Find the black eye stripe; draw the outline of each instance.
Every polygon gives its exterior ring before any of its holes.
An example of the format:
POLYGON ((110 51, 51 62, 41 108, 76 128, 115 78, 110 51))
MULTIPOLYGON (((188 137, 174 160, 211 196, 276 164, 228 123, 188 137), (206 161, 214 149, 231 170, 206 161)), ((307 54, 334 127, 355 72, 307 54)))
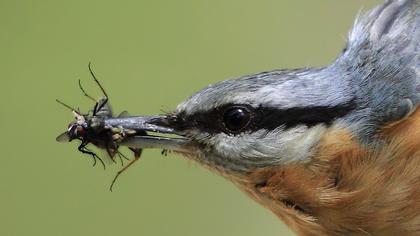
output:
POLYGON ((256 122, 260 128, 264 128, 270 130, 274 129, 280 126, 284 126, 286 129, 294 127, 298 125, 305 125, 309 127, 314 126, 320 124, 330 125, 338 118, 342 117, 347 114, 354 109, 355 106, 351 104, 346 104, 338 106, 317 106, 301 108, 292 108, 284 110, 272 109, 268 109, 264 108, 258 111, 258 115, 260 120, 256 122))
POLYGON ((355 104, 352 102, 347 103, 334 106, 317 106, 298 108, 280 109, 269 107, 262 107, 254 108, 248 105, 240 104, 230 104, 220 107, 218 107, 210 111, 200 112, 187 116, 182 113, 179 114, 171 120, 169 125, 174 128, 181 131, 187 129, 196 129, 213 134, 223 132, 228 133, 225 128, 223 122, 223 115, 225 111, 231 107, 246 107, 251 114, 251 120, 249 125, 243 130, 240 132, 253 132, 261 129, 272 130, 282 126, 286 129, 294 127, 298 125, 305 125, 309 127, 319 124, 331 125, 335 119, 345 116, 355 108, 355 104))

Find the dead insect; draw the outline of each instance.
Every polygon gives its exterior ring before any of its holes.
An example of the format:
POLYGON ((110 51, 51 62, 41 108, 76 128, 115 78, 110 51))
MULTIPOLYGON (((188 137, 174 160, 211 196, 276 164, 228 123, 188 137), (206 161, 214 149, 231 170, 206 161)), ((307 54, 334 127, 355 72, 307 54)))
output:
MULTIPOLYGON (((97 158, 101 163, 105 169, 105 163, 98 155, 86 147, 90 143, 99 148, 107 151, 109 158, 112 162, 115 162, 115 156, 118 155, 123 166, 123 162, 122 158, 128 159, 120 152, 118 143, 129 137, 136 135, 147 135, 145 131, 138 131, 125 129, 121 127, 105 126, 105 119, 114 118, 111 107, 109 104, 109 98, 106 92, 94 74, 90 62, 88 68, 92 77, 103 93, 103 97, 97 101, 91 96, 86 93, 79 79, 79 88, 86 97, 94 101, 95 105, 92 111, 86 114, 82 114, 77 108, 77 110, 57 99, 57 102, 72 110, 75 120, 68 125, 68 129, 55 139, 59 142, 71 141, 76 139, 82 141, 77 150, 93 157, 95 167, 97 158)), ((129 148, 134 154, 134 159, 132 160, 118 172, 111 184, 110 189, 112 192, 112 187, 119 175, 140 158, 142 149, 134 148, 129 148)), ((124 111, 118 117, 128 117, 128 112, 124 111)))

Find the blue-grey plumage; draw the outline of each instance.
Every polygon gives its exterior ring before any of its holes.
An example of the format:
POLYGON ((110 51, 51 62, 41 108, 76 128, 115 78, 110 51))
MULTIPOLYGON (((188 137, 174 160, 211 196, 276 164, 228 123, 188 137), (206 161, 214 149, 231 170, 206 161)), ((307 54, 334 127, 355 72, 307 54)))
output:
POLYGON ((353 29, 350 33, 349 40, 343 52, 334 63, 323 68, 309 68, 294 70, 278 70, 256 74, 222 82, 208 87, 202 90, 188 99, 178 107, 178 112, 185 112, 190 115, 200 111, 212 109, 218 106, 229 103, 246 103, 255 106, 269 106, 281 109, 285 109, 297 107, 326 106, 336 106, 342 104, 354 102, 356 108, 343 119, 351 123, 358 123, 354 128, 355 132, 361 135, 370 135, 385 123, 400 119, 408 114, 419 103, 420 81, 420 15, 419 2, 414 0, 404 1, 388 1, 366 14, 358 18, 353 29))
POLYGON ((350 81, 354 95, 358 103, 358 112, 351 118, 352 122, 360 120, 366 124, 360 128, 364 131, 375 131, 386 123, 401 119, 408 115, 419 103, 420 79, 420 3, 416 0, 390 0, 379 6, 369 13, 357 19, 354 27, 350 34, 349 41, 343 53, 333 65, 345 75, 345 79, 350 81))

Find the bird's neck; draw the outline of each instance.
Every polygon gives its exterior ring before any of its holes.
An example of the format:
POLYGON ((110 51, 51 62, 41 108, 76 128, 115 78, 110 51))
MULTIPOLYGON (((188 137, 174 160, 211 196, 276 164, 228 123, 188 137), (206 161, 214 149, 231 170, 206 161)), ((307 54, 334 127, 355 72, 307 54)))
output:
POLYGON ((320 151, 315 155, 310 163, 270 167, 253 171, 248 174, 233 180, 237 185, 257 201, 272 211, 299 235, 394 235, 398 233, 405 235, 418 235, 420 231, 420 185, 420 111, 417 111, 401 123, 389 125, 382 133, 383 142, 375 148, 368 146, 362 146, 345 130, 331 130, 318 145, 320 151), (396 137, 391 140, 386 137, 396 137))

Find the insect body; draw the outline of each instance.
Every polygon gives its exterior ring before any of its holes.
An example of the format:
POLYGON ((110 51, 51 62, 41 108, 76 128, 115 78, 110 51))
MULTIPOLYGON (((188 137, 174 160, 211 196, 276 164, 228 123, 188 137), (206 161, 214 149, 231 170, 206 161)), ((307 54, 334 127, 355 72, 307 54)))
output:
MULTIPOLYGON (((101 90, 104 96, 97 101, 85 92, 79 80, 79 86, 84 95, 95 102, 95 105, 92 111, 85 114, 83 114, 79 111, 58 100, 59 103, 72 110, 75 120, 68 125, 68 130, 59 135, 56 139, 59 142, 72 141, 76 139, 81 141, 78 150, 83 153, 92 156, 94 163, 94 167, 96 164, 96 160, 99 160, 105 168, 105 162, 95 153, 86 147, 88 144, 92 144, 97 147, 106 151, 111 161, 115 163, 115 156, 118 155, 122 163, 122 158, 127 158, 120 152, 118 143, 124 140, 125 138, 136 135, 148 135, 143 131, 138 131, 126 129, 119 127, 105 126, 105 120, 108 119, 113 118, 113 114, 107 93, 97 79, 93 72, 89 62, 89 70, 92 77, 101 90)), ((111 190, 114 183, 118 176, 131 165, 140 158, 141 149, 133 148, 129 148, 134 154, 134 159, 130 162, 118 172, 111 185, 111 190)), ((118 117, 125 117, 129 115, 126 111, 121 113, 118 117)))

